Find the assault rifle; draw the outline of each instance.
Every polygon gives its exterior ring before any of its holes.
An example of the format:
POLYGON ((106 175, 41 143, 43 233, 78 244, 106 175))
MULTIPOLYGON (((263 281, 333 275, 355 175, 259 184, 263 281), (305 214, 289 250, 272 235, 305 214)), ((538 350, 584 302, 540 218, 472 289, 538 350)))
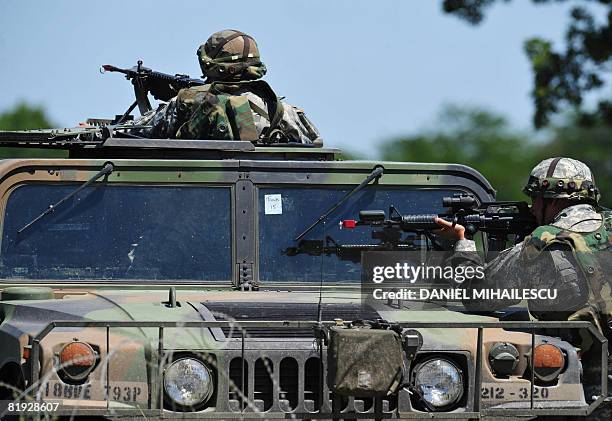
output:
POLYGON ((124 74, 126 78, 133 83, 136 97, 136 101, 128 110, 127 115, 138 105, 141 114, 144 114, 152 108, 146 94, 151 93, 156 100, 167 101, 177 95, 179 90, 194 86, 205 85, 204 81, 200 79, 193 79, 189 76, 184 74, 178 74, 172 75, 155 71, 151 69, 142 66, 143 61, 139 60, 136 66, 129 69, 118 68, 112 65, 103 65, 100 69, 101 73, 110 72, 116 72, 124 74))
POLYGON ((383 210, 364 210, 359 212, 359 220, 344 220, 340 222, 340 229, 354 229, 360 226, 367 226, 380 229, 372 231, 372 238, 378 242, 369 244, 340 244, 328 235, 325 239, 301 240, 294 246, 286 248, 283 253, 289 256, 304 254, 319 256, 334 254, 345 260, 360 262, 362 251, 380 251, 419 250, 422 245, 419 235, 403 238, 403 233, 423 234, 437 250, 445 250, 444 245, 439 244, 432 232, 441 228, 433 219, 440 218, 453 223, 463 225, 466 229, 466 235, 471 236, 479 231, 488 233, 489 250, 493 252, 503 250, 511 234, 516 243, 532 232, 537 226, 526 202, 504 201, 479 203, 474 196, 467 194, 458 194, 451 197, 444 197, 441 204, 449 210, 444 214, 426 214, 402 215, 395 206, 390 206, 388 219, 383 210))
POLYGON ((468 194, 457 194, 452 197, 444 197, 441 202, 448 212, 440 214, 424 214, 402 215, 394 206, 390 206, 388 219, 383 210, 364 210, 359 212, 359 220, 345 220, 340 223, 342 229, 353 229, 359 226, 379 227, 384 229, 399 230, 406 232, 423 232, 428 233, 441 228, 434 220, 440 218, 452 223, 463 225, 466 229, 466 233, 470 236, 479 231, 487 233, 494 249, 502 249, 509 235, 514 235, 517 242, 530 233, 538 226, 526 202, 511 201, 489 202, 478 203, 477 199, 473 196, 468 194))

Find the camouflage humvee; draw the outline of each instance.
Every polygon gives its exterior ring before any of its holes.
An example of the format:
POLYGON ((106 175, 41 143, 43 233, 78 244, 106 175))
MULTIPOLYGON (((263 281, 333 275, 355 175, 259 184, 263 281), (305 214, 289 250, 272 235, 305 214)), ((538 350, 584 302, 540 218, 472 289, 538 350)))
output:
MULTIPOLYGON (((527 419, 545 415, 586 416, 605 400, 605 371, 591 397, 582 378, 583 363, 576 348, 554 334, 555 329, 578 329, 601 349, 601 368, 605 360, 605 341, 589 323, 531 322, 523 310, 476 315, 436 302, 407 304, 399 309, 390 302, 388 311, 372 311, 362 305, 360 294, 361 265, 350 246, 359 250, 374 242, 369 231, 341 231, 337 223, 365 209, 386 208, 391 202, 412 213, 441 213, 441 197, 468 192, 482 202, 494 199, 494 190, 484 177, 473 169, 460 165, 335 160, 338 151, 321 148, 253 145, 249 142, 179 141, 80 136, 98 130, 84 128, 72 131, 3 134, 2 143, 69 149, 68 159, 14 159, 0 162, 1 231, 0 376, 4 415, 12 402, 58 404, 40 408, 48 414, 127 418, 292 419, 422 418, 469 419, 495 417, 527 419), (400 326, 406 363, 401 386, 385 396, 353 396, 330 392, 328 343, 321 331, 348 326, 350 321, 382 319, 400 326), (378 167, 385 172, 356 193, 305 236, 311 247, 299 251, 293 240, 378 167), (561 364, 532 357, 538 347, 562 358, 561 364)), ((366 384, 388 368, 374 357, 374 372, 359 371, 359 382, 366 384)), ((407 234, 403 242, 416 250, 426 249, 429 239, 407 234)))

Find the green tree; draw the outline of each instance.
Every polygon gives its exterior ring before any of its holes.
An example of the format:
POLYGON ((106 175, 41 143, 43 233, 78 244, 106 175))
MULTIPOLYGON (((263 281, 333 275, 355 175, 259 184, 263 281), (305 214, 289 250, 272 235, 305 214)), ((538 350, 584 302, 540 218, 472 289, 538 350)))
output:
POLYGON ((498 191, 498 198, 504 200, 515 200, 522 199, 521 190, 532 167, 537 163, 538 151, 527 134, 511 130, 507 122, 503 117, 479 108, 468 108, 456 106, 446 106, 440 114, 433 129, 426 130, 422 133, 392 140, 382 144, 382 157, 386 160, 421 162, 436 162, 457 163, 470 166, 481 172, 498 191))
POLYGON ((351 160, 362 160, 367 158, 362 154, 358 152, 350 151, 342 148, 342 152, 338 155, 336 159, 340 161, 351 160))
MULTIPOLYGON (((56 126, 48 117, 43 107, 30 105, 24 102, 20 102, 10 109, 0 113, 0 130, 5 131, 20 130, 39 129, 50 128, 56 126)), ((64 151, 57 151, 36 149, 24 148, 0 148, 0 158, 31 157, 62 157, 67 155, 64 151)))
POLYGON ((46 128, 50 128, 54 126, 47 116, 45 110, 40 106, 33 106, 23 102, 19 102, 12 108, 0 114, 0 130, 24 130, 46 128))
MULTIPOLYGON (((570 20, 565 34, 566 44, 562 50, 555 49, 550 41, 539 38, 532 38, 525 41, 524 47, 531 64, 534 76, 532 95, 535 105, 533 120, 535 127, 539 128, 548 125, 552 115, 567 108, 580 110, 579 125, 591 126, 602 120, 612 125, 612 101, 605 95, 599 99, 597 109, 589 112, 582 108, 585 94, 603 87, 605 78, 610 74, 610 62, 612 58, 612 0, 579 0, 582 5, 599 3, 599 6, 607 8, 607 17, 599 23, 588 8, 576 6, 571 9, 570 20)), ((459 17, 476 26, 483 20, 486 9, 502 0, 444 0, 442 4, 445 12, 459 17)), ((559 3, 567 0, 531 0, 535 3, 559 3)))
POLYGON ((498 192, 498 200, 527 200, 521 191, 533 166, 543 159, 560 156, 571 157, 585 162, 592 170, 602 195, 602 204, 612 203, 612 164, 609 153, 609 143, 612 136, 612 127, 601 121, 589 127, 584 127, 577 123, 581 117, 577 115, 568 117, 565 123, 551 128, 547 133, 547 139, 535 143, 530 134, 511 129, 503 117, 479 108, 468 108, 456 106, 447 106, 441 112, 433 128, 413 135, 390 140, 382 144, 382 158, 386 160, 420 162, 439 162, 464 164, 473 167, 484 175, 498 192))

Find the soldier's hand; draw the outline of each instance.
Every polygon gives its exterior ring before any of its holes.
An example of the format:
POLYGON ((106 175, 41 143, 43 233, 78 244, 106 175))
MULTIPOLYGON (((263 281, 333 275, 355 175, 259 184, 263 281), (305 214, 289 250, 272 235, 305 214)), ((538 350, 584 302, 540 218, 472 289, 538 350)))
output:
POLYGON ((465 240, 465 227, 456 223, 453 227, 452 223, 440 218, 435 218, 434 221, 441 227, 439 230, 435 230, 434 233, 450 240, 465 240))

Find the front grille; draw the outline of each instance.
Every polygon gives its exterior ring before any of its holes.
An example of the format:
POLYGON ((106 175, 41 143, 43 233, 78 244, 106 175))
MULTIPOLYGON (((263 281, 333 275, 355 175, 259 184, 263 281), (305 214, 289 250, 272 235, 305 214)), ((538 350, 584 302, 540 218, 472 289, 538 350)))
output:
POLYGON ((320 358, 312 357, 305 361, 304 370, 304 397, 305 401, 312 402, 312 406, 308 409, 312 412, 318 411, 320 408, 320 392, 319 394, 320 387, 322 366, 321 365, 320 358))
MULTIPOLYGON (((277 368, 279 370, 278 399, 281 409, 286 412, 290 412, 298 406, 299 381, 299 369, 297 361, 293 358, 283 358, 277 368)), ((274 392, 275 388, 273 383, 275 366, 270 358, 260 358, 255 361, 254 370, 254 388, 253 395, 256 402, 260 403, 264 411, 269 410, 274 402, 274 392)), ((249 395, 249 362, 239 357, 231 359, 228 376, 230 383, 228 398, 235 408, 243 410, 247 407, 247 399, 249 395), (242 370, 244 365, 244 375, 242 370)), ((312 385, 314 392, 318 386, 318 376, 317 383, 312 385)))
MULTIPOLYGON (((362 415, 357 413, 370 407, 370 400, 350 398, 342 400, 330 394, 325 381, 325 350, 321 351, 323 363, 317 359, 321 355, 312 341, 226 341, 223 347, 219 343, 213 350, 203 351, 214 355, 216 391, 204 410, 197 413, 198 418, 219 419, 240 419, 262 417, 254 412, 261 411, 268 402, 270 418, 340 418, 344 419, 365 418, 435 418, 430 414, 424 413, 411 404, 410 393, 405 387, 399 390, 397 396, 387 399, 374 399, 374 409, 362 415), (271 376, 272 388, 270 393, 269 382, 261 382, 261 368, 258 375, 258 397, 264 399, 255 399, 255 362, 261 358, 268 358, 274 368, 266 373, 271 376), (284 401, 295 402, 294 377, 296 363, 298 374, 297 407, 288 415, 284 401), (289 371, 282 374, 283 387, 279 389, 281 374, 285 370, 289 371), (293 359, 295 364, 283 362, 285 358, 293 359), (238 398, 241 390, 245 392, 243 398, 238 398), (319 415, 312 416, 318 407, 319 415), (318 398, 320 390, 322 399, 318 398)), ((461 354, 465 363, 465 396, 449 418, 474 419, 483 416, 519 417, 525 414, 543 416, 555 415, 584 416, 597 408, 605 398, 601 395, 589 406, 582 397, 561 401, 529 401, 482 407, 479 379, 479 367, 483 367, 483 351, 473 356, 467 351, 448 351, 441 349, 434 352, 438 355, 461 354)), ((207 328, 211 330, 226 326, 225 322, 211 321, 111 321, 53 320, 32 340, 31 359, 38 362, 42 352, 41 342, 53 331, 68 328, 106 328, 105 342, 109 343, 110 333, 115 328, 155 329, 158 333, 158 349, 146 360, 153 364, 163 363, 167 351, 172 352, 164 340, 164 329, 207 328)), ((429 329, 478 329, 476 350, 484 351, 483 334, 486 329, 522 329, 531 331, 531 342, 549 340, 534 334, 538 328, 581 329, 588 331, 602 359, 594 362, 603 366, 607 365, 606 342, 591 323, 575 321, 569 322, 401 322, 402 328, 429 329)), ((144 408, 126 403, 119 416, 165 417, 163 406, 163 372, 150 369, 149 391, 159 390, 159 396, 149 392, 149 405, 144 408)), ((105 407, 86 407, 83 412, 71 405, 68 398, 66 408, 58 411, 58 415, 91 415, 100 416, 117 415, 108 394, 105 407)), ((30 369, 25 373, 32 397, 40 393, 40 370, 30 369)), ((574 373, 565 380, 564 385, 580 385, 578 361, 574 352, 574 373)), ((284 322, 273 325, 287 327, 302 327, 304 323, 284 322)), ((248 327, 269 327, 268 322, 245 322, 248 327)), ((586 383, 605 391, 605 376, 599 384, 586 383)), ((109 374, 110 358, 104 358, 106 372, 109 374)), ((416 355, 417 360, 424 356, 422 351, 416 355)), ((570 353, 572 348, 568 345, 563 349, 570 353)), ((437 418, 444 418, 447 414, 439 413, 437 418)))
POLYGON ((245 408, 249 391, 248 378, 249 378, 248 373, 249 367, 247 361, 239 357, 232 359, 229 365, 228 375, 229 385, 229 400, 237 402, 239 410, 241 410, 245 408))
POLYGON ((280 362, 279 369, 280 370, 279 377, 279 398, 282 406, 286 411, 290 411, 296 408, 298 403, 299 383, 299 369, 297 361, 292 358, 285 358, 280 362))
MULTIPOLYGON (((374 408, 374 398, 354 398, 336 397, 329 391, 325 382, 321 382, 322 367, 320 359, 316 351, 302 351, 267 351, 266 357, 261 357, 261 351, 246 351, 244 360, 237 354, 229 359, 226 367, 228 375, 227 402, 230 412, 247 412, 264 411, 302 414, 315 413, 321 410, 321 394, 327 399, 326 409, 330 411, 333 405, 341 411, 349 413, 372 412, 374 408)), ((382 400, 381 410, 387 412, 397 409, 397 396, 382 400)), ((223 411, 223 400, 217 403, 216 411, 223 411)), ((218 386, 223 389, 225 386, 222 381, 218 386)))
POLYGON ((263 405, 263 411, 269 411, 274 400, 273 392, 274 388, 273 382, 274 376, 274 364, 269 358, 260 358, 256 360, 254 368, 254 397, 255 401, 261 401, 263 405))
MULTIPOLYGON (((312 321, 318 319, 318 303, 275 303, 221 302, 202 302, 214 316, 216 320, 224 321, 234 321, 238 324, 242 321, 312 321)), ((322 304, 322 320, 328 320, 341 319, 346 321, 359 320, 372 320, 380 317, 376 311, 357 303, 351 304, 322 304)), ((254 338, 309 338, 313 336, 313 330, 306 328, 267 327, 265 328, 249 328, 245 330, 245 335, 254 338)), ((240 337, 242 333, 237 326, 233 330, 229 327, 221 328, 225 336, 240 337)))

